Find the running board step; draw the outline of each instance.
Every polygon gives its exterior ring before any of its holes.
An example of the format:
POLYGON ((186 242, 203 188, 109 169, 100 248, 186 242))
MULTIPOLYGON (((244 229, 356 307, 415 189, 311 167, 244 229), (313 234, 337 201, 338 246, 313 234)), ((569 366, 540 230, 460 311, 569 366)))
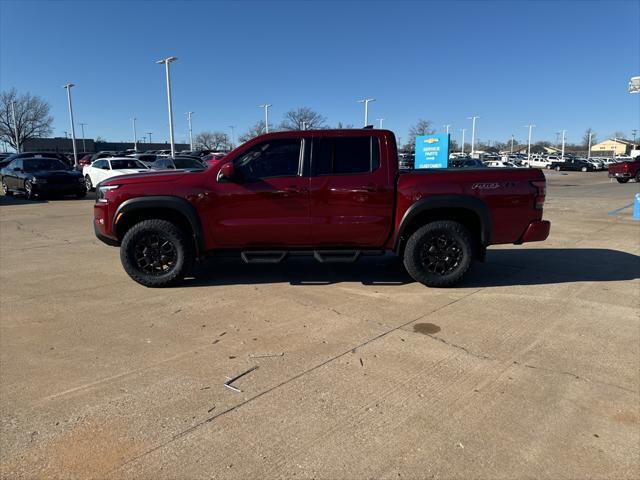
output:
POLYGON ((323 263, 350 263, 354 262, 359 258, 361 254, 361 250, 317 250, 313 252, 314 257, 318 262, 323 263))
POLYGON ((288 251, 241 251, 241 257, 244 262, 248 264, 273 264, 278 263, 285 259, 287 255, 288 251))

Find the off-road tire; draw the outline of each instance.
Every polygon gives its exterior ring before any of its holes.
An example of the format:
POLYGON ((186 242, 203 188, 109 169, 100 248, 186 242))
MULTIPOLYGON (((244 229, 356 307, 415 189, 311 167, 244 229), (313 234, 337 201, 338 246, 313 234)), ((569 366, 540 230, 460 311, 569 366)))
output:
POLYGON ((5 180, 3 178, 2 183, 2 190, 4 195, 7 196, 13 196, 13 191, 10 190, 7 185, 5 180))
MULTIPOLYGON (((145 286, 155 288, 173 286, 180 282, 190 272, 195 260, 195 255, 193 241, 187 233, 172 222, 159 219, 151 219, 142 221, 132 226, 125 234, 121 244, 120 255, 122 264, 125 270, 133 280, 145 286), (142 265, 148 260, 145 253, 155 248, 155 252, 151 252, 149 256, 160 255, 160 242, 170 242, 174 261, 167 267, 166 271, 156 271, 152 273, 145 271, 142 265), (149 241, 155 237, 159 238, 158 248, 153 247, 149 241)), ((158 268, 149 263, 145 268, 158 268)))
POLYGON ((619 182, 617 183, 627 183, 629 180, 629 178, 617 178, 615 179, 619 182))
POLYGON ((408 273, 417 281, 429 287, 446 287, 451 286, 460 281, 472 265, 474 253, 474 242, 472 236, 466 227, 457 222, 448 220, 433 221, 417 230, 408 239, 404 252, 403 262, 408 273), (438 246, 434 242, 441 242, 443 239, 451 243, 449 247, 443 245, 443 251, 438 250, 438 246))

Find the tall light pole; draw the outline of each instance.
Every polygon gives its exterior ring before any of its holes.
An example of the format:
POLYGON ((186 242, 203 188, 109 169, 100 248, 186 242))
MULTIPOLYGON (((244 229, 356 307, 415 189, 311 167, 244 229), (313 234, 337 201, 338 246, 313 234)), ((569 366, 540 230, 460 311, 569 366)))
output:
POLYGON ((364 98, 366 99, 358 100, 357 103, 363 103, 365 107, 364 114, 364 126, 366 127, 368 124, 368 106, 369 102, 372 102, 376 100, 372 98, 364 98))
POLYGON ((617 148, 617 137, 614 137, 613 155, 612 159, 613 158, 615 160, 617 148))
POLYGON ((15 101, 11 101, 12 112, 13 122, 15 137, 16 152, 21 154, 20 149, 18 130, 18 127, 16 119, 15 108, 15 101))
POLYGON ((231 131, 231 147, 233 150, 235 142, 234 131, 234 125, 229 125, 229 127, 231 131))
POLYGON ((192 112, 191 111, 186 113, 186 114, 188 118, 189 132, 190 146, 190 150, 194 150, 192 131, 192 114, 195 112, 192 112))
POLYGON ((306 121, 302 121, 302 129, 304 132, 307 128, 305 127, 307 127, 307 123, 306 121))
POLYGON ((466 130, 464 127, 462 130, 461 128, 462 136, 462 142, 461 153, 464 154, 465 144, 465 134, 466 130))
POLYGON ((446 132, 446 134, 449 134, 449 130, 451 125, 449 124, 445 125, 442 126, 445 128, 446 132))
POLYGON ((147 137, 145 136, 141 137, 143 138, 143 144, 144 144, 148 143, 146 141, 147 137))
POLYGON ((527 162, 530 162, 531 151, 531 147, 532 129, 537 125, 531 124, 524 126, 529 129, 528 134, 528 139, 527 158, 527 162))
POLYGON ((273 105, 270 104, 265 104, 257 106, 260 108, 264 108, 265 116, 265 133, 269 133, 268 113, 268 109, 273 105))
POLYGON ((512 133, 511 138, 511 148, 510 153, 513 154, 514 146, 514 136, 512 133))
POLYGON ((383 129, 383 123, 385 119, 383 118, 379 118, 377 119, 379 122, 379 129, 383 129))
POLYGON ((149 144, 152 144, 152 132, 146 132, 149 137, 149 144))
POLYGON ((472 131, 471 150, 471 155, 473 155, 475 151, 475 130, 476 120, 480 117, 476 116, 466 118, 472 120, 472 131))
POLYGON ((565 149, 565 140, 566 130, 562 130, 561 132, 562 134, 562 141, 561 156, 561 160, 564 161, 565 149))
POLYGON ((157 64, 164 64, 166 69, 166 76, 167 98, 168 105, 169 127, 171 150, 171 156, 174 157, 175 155, 175 145, 173 127, 173 122, 172 99, 171 94, 170 71, 170 63, 178 59, 176 57, 172 56, 161 60, 156 61, 157 64))
POLYGON ((83 152, 87 152, 86 151, 85 139, 84 126, 89 125, 85 123, 80 123, 81 126, 82 138, 83 152))
POLYGON ((133 122, 133 126, 134 144, 134 152, 137 152, 137 139, 136 122, 137 118, 135 117, 134 116, 132 120, 133 122))
POLYGON ((64 87, 67 91, 68 102, 68 106, 70 118, 71 128, 72 142, 74 158, 74 165, 77 169, 78 165, 78 161, 75 137, 75 129, 74 122, 72 105, 71 96, 71 89, 75 84, 69 83, 64 85, 64 87))
POLYGON ((589 132, 588 141, 588 157, 586 158, 591 158, 592 137, 593 133, 591 132, 589 132))

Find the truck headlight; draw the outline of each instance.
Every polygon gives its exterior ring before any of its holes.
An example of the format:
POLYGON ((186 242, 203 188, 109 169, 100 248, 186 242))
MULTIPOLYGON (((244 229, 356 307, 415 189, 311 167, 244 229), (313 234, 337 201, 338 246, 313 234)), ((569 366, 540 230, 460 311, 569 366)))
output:
POLYGON ((97 202, 103 203, 107 203, 108 200, 106 198, 106 192, 119 188, 120 185, 110 185, 106 186, 98 186, 96 194, 97 198, 97 202))

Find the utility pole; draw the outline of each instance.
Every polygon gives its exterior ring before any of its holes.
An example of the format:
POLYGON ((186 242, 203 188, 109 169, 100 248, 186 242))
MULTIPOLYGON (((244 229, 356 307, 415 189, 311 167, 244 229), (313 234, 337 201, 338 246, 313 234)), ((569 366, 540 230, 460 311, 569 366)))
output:
POLYGON ((372 102, 376 100, 372 98, 364 98, 366 99, 358 100, 357 103, 363 103, 365 107, 364 116, 364 126, 366 127, 368 124, 368 105, 371 101, 372 102))
POLYGON ((563 130, 561 131, 562 135, 562 141, 561 156, 561 160, 564 161, 565 149, 565 138, 566 130, 563 130))
POLYGON ((81 127, 82 134, 82 138, 83 152, 87 152, 86 151, 85 139, 84 126, 89 125, 85 123, 80 123, 81 127))
POLYGON ((476 116, 472 116, 467 118, 472 120, 472 132, 471 151, 471 155, 473 155, 475 151, 475 130, 476 120, 480 117, 476 116))
POLYGON ((77 151, 76 147, 75 134, 75 128, 74 124, 72 104, 71 97, 71 89, 75 84, 69 83, 63 86, 67 91, 68 102, 68 106, 70 118, 71 128, 72 142, 74 158, 74 165, 77 170, 78 164, 77 151))
POLYGON ((13 121, 15 137, 16 152, 21 153, 20 148, 18 131, 18 127, 16 119, 15 108, 15 101, 12 101, 11 104, 13 121))
POLYGON ((272 104, 265 104, 257 106, 260 108, 264 108, 265 116, 265 133, 269 133, 268 113, 268 108, 272 106, 272 104))
POLYGON ((146 132, 149 137, 149 144, 153 143, 152 142, 152 132, 146 132))
POLYGON ((447 124, 448 125, 444 125, 444 127, 446 130, 446 134, 449 134, 449 130, 451 125, 447 124))
POLYGON ((466 130, 464 127, 462 130, 461 128, 462 136, 462 142, 461 153, 464 154, 465 146, 465 134, 466 130))
POLYGON ((231 131, 231 147, 233 150, 235 142, 234 131, 234 125, 229 125, 229 127, 231 131))
POLYGON ((528 136, 528 141, 527 158, 527 162, 530 162, 531 151, 531 147, 532 129, 537 125, 530 124, 524 127, 528 127, 529 131, 528 136))
POLYGON ((134 152, 138 153, 137 152, 137 139, 136 122, 137 118, 135 117, 133 117, 132 122, 133 120, 133 125, 134 143, 134 152))
POLYGON ((193 151, 194 147, 193 141, 192 130, 192 114, 195 113, 190 111, 186 113, 188 118, 189 131, 190 145, 190 150, 193 151))
POLYGON ((633 141, 635 145, 636 139, 637 129, 633 129, 632 131, 633 141))
POLYGON ((176 57, 172 56, 161 60, 156 61, 157 64, 164 64, 166 72, 166 78, 167 100, 168 105, 169 127, 170 138, 171 152, 171 156, 175 158, 175 147, 173 127, 173 121, 172 100, 171 93, 170 70, 170 63, 178 59, 176 57))
POLYGON ((384 118, 380 118, 376 119, 379 121, 379 129, 383 129, 383 126, 384 118))

